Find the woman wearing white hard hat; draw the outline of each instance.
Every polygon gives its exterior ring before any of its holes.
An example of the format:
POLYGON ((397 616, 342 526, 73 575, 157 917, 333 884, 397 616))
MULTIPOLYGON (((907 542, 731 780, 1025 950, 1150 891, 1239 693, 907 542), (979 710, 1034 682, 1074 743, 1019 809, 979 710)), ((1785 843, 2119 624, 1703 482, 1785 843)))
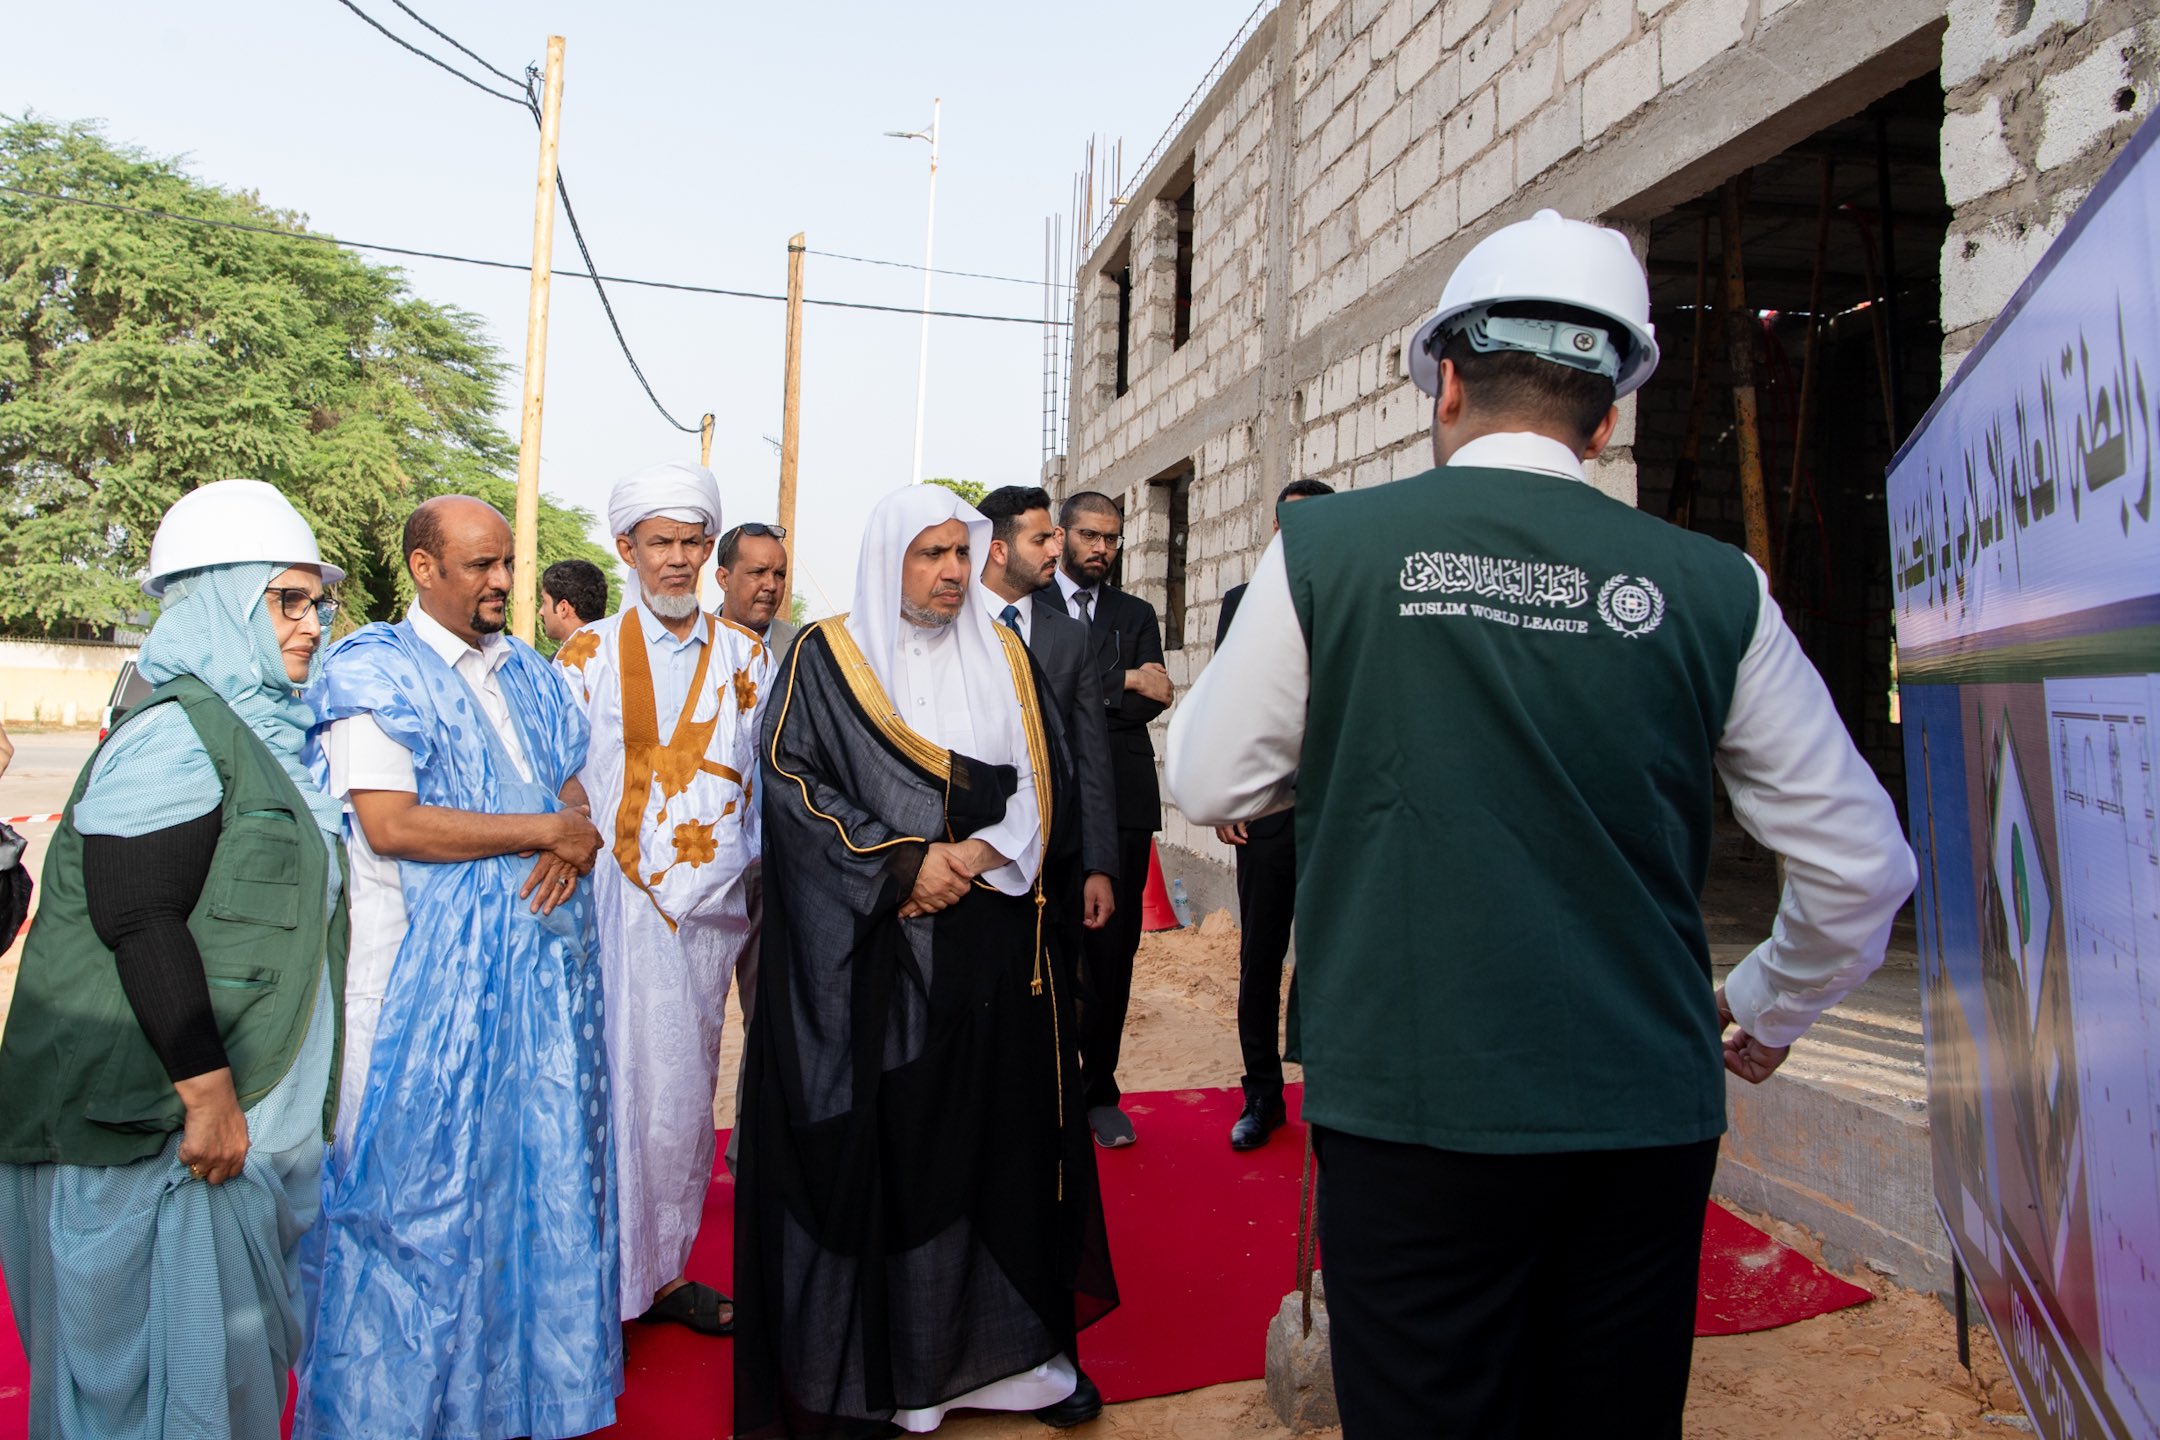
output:
POLYGON ((137 662, 155 692, 117 724, 78 779, 45 865, 41 908, 30 929, 0 1058, 0 1252, 31 1369, 30 1433, 58 1437, 276 1436, 300 1336, 298 1242, 315 1217, 335 1058, 346 937, 340 811, 315 777, 302 692, 335 606, 323 593, 344 572, 323 562, 310 527, 272 485, 236 478, 199 487, 171 507, 152 542, 144 589, 163 604, 137 662))
POLYGON ((1169 790, 1195 824, 1244 822, 1294 802, 1298 817, 1299 1051, 1318 1166, 1336 1397, 1346 1436, 1595 1434, 1608 1440, 1679 1440, 1690 1371, 1702 1221, 1726 1121, 1726 1073, 1760 1084, 1810 1023, 1873 971, 1915 873, 1895 812, 1752 563, 1736 547, 1675 527, 1597 491, 1585 474, 1658 359, 1644 274, 1624 236, 1547 211, 1490 235, 1467 254, 1410 349, 1412 379, 1434 399, 1434 470, 1398 482, 1285 507, 1224 644, 1172 717, 1165 760, 1169 790), (1715 986, 1700 910, 1717 775, 1743 827, 1790 860, 1773 936, 1715 986))

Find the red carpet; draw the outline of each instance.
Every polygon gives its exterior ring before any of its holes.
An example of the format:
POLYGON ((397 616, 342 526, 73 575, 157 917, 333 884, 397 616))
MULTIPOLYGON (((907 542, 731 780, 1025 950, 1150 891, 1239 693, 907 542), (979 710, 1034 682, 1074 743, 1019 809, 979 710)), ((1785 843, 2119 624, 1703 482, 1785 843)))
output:
POLYGON ((1695 1333, 1699 1336, 1733 1335, 1775 1328, 1871 1300, 1871 1293, 1830 1273, 1713 1202, 1708 1206, 1701 1255, 1695 1333))
MULTIPOLYGON (((1291 1089, 1292 1125, 1260 1150, 1239 1155, 1224 1142, 1242 1100, 1236 1090, 1190 1090, 1129 1095, 1125 1103, 1143 1139, 1131 1149, 1098 1153, 1114 1260, 1123 1296, 1121 1308, 1082 1335, 1082 1362, 1112 1402, 1171 1393, 1262 1375, 1266 1325, 1295 1281, 1295 1229, 1303 1134, 1295 1125, 1301 1093, 1291 1089)), ((1831 1275, 1714 1204, 1706 1215, 1697 1335, 1723 1335, 1772 1328, 1861 1302, 1869 1293, 1831 1275)), ((730 1431, 732 1345, 673 1326, 627 1326, 627 1383, 610 1436, 623 1440, 722 1440, 730 1431)), ((721 1168, 708 1194, 705 1224, 689 1267, 692 1277, 731 1291, 732 1183, 721 1168)), ((0 1440, 26 1437, 28 1374, 4 1293, 0 1293, 0 1440)))

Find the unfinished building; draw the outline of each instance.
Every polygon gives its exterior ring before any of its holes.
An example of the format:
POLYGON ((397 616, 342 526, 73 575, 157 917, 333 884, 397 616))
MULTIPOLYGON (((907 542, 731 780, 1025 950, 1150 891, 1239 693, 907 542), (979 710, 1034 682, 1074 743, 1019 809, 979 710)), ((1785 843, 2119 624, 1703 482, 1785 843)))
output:
MULTIPOLYGON (((1187 685, 1208 660, 1221 594, 1247 577, 1269 536, 1274 496, 1292 478, 1318 478, 1343 489, 1389 483, 1429 468, 1429 404, 1408 381, 1402 349, 1460 256, 1483 235, 1546 206, 1621 228, 1646 260, 1664 359, 1654 381, 1629 401, 1594 483, 1624 501, 1768 555, 1778 597, 1862 748, 1902 806, 1882 480, 1892 453, 2153 104, 2160 35, 2151 0, 1869 0, 1285 0, 1253 23, 1079 257, 1065 449, 1046 466, 1053 491, 1106 490, 1128 517, 1121 583, 1158 607, 1173 679, 1187 685)), ((1804 1082, 1737 1096, 1720 1189, 1742 1202, 1814 1226, 1842 1253, 1940 1289, 1949 1267, 1929 1196, 1917 1008, 1894 962, 1866 1003, 1786 1069, 1804 1082)), ((1760 935, 1776 896, 1772 862, 1739 839, 1722 847, 1707 906, 1721 959, 1736 959, 1760 935)), ((1227 848, 1168 809, 1161 838, 1164 863, 1205 904, 1229 903, 1227 848)))

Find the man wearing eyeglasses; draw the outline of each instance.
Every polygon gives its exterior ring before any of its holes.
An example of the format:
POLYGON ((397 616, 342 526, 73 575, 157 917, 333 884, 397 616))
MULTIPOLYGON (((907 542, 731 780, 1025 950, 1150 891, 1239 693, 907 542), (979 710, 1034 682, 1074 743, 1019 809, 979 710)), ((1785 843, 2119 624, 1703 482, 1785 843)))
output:
POLYGON ((1038 593, 1089 625, 1096 650, 1108 722, 1118 834, 1118 870, 1111 923, 1086 933, 1081 1062, 1091 1129, 1099 1146, 1114 1148, 1135 1142, 1135 1129, 1120 1107, 1121 1092, 1115 1078, 1140 934, 1141 894, 1148 875, 1152 836, 1160 827, 1161 804, 1149 724, 1174 698, 1154 609, 1148 602, 1107 583, 1123 542, 1122 514, 1110 496, 1089 490, 1066 498, 1058 515, 1064 543, 1053 585, 1038 593))
POLYGON ((783 662, 798 630, 785 613, 790 603, 788 552, 784 544, 786 528, 760 522, 747 522, 729 529, 720 539, 716 552, 717 578, 724 594, 720 617, 759 634, 772 654, 776 665, 783 662))

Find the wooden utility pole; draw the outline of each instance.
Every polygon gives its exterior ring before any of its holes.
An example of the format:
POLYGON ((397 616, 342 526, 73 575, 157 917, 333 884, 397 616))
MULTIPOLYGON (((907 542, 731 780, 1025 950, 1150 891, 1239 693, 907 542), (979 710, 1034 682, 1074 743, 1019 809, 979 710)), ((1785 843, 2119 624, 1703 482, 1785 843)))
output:
POLYGON ((559 126, 565 42, 562 36, 549 36, 542 102, 541 129, 536 198, 514 528, 514 569, 512 596, 512 634, 529 643, 533 640, 537 606, 537 520, 546 350, 556 197, 559 126))
POLYGON ((1721 235, 1728 356, 1732 379, 1736 439, 1746 550, 1776 585, 1776 572, 1770 544, 1755 369, 1755 351, 1760 321, 1747 303, 1741 234, 1743 197, 1747 178, 1744 172, 1723 186, 1721 235))
POLYGON ((789 241, 783 407, 779 485, 776 522, 787 534, 784 543, 792 565, 795 536, 796 493, 799 452, 801 364, 805 234, 799 233, 789 241))
POLYGON ((709 412, 702 416, 700 434, 700 464, 706 468, 710 467, 711 450, 715 419, 714 415, 709 412))

